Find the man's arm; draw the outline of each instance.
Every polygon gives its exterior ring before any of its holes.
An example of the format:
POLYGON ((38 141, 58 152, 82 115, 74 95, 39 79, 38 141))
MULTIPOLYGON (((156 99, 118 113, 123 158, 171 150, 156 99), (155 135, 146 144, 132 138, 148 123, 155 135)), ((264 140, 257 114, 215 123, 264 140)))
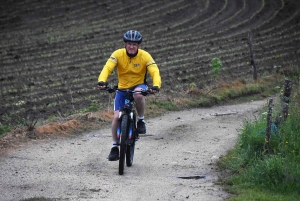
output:
POLYGON ((156 87, 161 88, 161 78, 159 69, 157 65, 155 64, 151 64, 153 65, 148 66, 148 71, 150 75, 152 78, 153 82, 153 86, 158 86, 156 87))
POLYGON ((157 65, 151 55, 147 52, 144 55, 144 57, 147 62, 146 64, 147 70, 149 73, 153 81, 153 86, 158 86, 156 87, 161 88, 161 78, 159 69, 157 65))
POLYGON ((108 78, 116 66, 117 64, 117 60, 115 56, 111 55, 110 57, 103 68, 98 78, 98 82, 106 82, 108 78))

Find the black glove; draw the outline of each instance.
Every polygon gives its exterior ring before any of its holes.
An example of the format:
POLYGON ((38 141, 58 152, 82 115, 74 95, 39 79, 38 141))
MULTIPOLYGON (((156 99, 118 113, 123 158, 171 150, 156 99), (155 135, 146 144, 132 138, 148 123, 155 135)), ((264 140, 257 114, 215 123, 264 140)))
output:
POLYGON ((109 84, 106 82, 100 81, 100 83, 99 81, 97 85, 100 86, 105 86, 105 87, 109 84))
POLYGON ((107 90, 109 93, 112 93, 116 91, 116 90, 117 89, 108 87, 107 90))
POLYGON ((159 90, 158 86, 153 86, 152 85, 151 90, 158 92, 159 92, 159 90))

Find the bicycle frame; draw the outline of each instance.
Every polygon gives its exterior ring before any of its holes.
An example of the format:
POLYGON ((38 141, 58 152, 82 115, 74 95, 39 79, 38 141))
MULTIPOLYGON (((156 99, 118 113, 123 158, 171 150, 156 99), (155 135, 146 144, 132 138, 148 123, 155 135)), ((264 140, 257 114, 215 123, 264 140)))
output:
MULTIPOLYGON (((132 139, 133 137, 134 131, 133 127, 135 122, 134 123, 135 112, 133 108, 134 108, 134 103, 133 93, 135 93, 135 92, 130 90, 126 90, 125 93, 126 93, 126 97, 124 103, 125 103, 123 108, 120 109, 119 114, 119 119, 117 131, 117 138, 120 139, 121 130, 121 126, 122 116, 125 115, 129 115, 129 120, 128 130, 129 128, 128 135, 128 139, 132 139)), ((123 89, 122 91, 124 92, 123 89)), ((119 91, 121 91, 120 89, 119 91)))

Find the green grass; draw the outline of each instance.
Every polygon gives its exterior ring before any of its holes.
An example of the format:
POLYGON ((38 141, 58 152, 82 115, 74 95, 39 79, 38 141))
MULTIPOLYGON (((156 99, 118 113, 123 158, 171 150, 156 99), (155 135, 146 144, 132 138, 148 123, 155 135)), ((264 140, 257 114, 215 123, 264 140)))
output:
POLYGON ((284 195, 283 195, 280 193, 276 193, 267 191, 263 191, 259 189, 255 189, 247 188, 249 189, 244 189, 240 190, 236 189, 236 193, 237 191, 239 195, 237 195, 233 197, 230 198, 230 201, 295 201, 299 200, 296 194, 284 195))
POLYGON ((168 101, 159 100, 155 102, 155 105, 159 108, 165 109, 169 111, 174 111, 178 110, 178 106, 177 108, 176 104, 173 103, 168 101))
POLYGON ((236 80, 232 82, 221 82, 211 86, 206 89, 199 89, 196 87, 185 86, 190 89, 186 91, 178 91, 170 92, 171 96, 168 101, 170 103, 160 104, 160 108, 165 107, 166 110, 171 110, 168 108, 164 106, 170 107, 172 111, 175 107, 169 105, 172 104, 178 108, 183 109, 187 108, 204 107, 210 107, 221 103, 225 103, 229 104, 232 103, 236 103, 253 100, 262 99, 271 96, 280 92, 280 87, 277 86, 282 86, 284 78, 277 75, 267 76, 268 77, 261 78, 257 81, 241 79, 241 78, 236 80), (175 99, 177 102, 174 102, 175 99), (180 104, 178 105, 178 101, 180 104))
POLYGON ((99 110, 99 105, 92 104, 94 105, 91 105, 79 111, 81 113, 90 112, 94 112, 99 110))
POLYGON ((3 127, 1 124, 0 129, 0 135, 4 134, 11 131, 12 130, 12 126, 7 125, 3 125, 3 127))
MULTIPOLYGON (((299 200, 300 192, 300 108, 296 98, 290 105, 289 114, 288 118, 280 124, 279 129, 273 124, 271 133, 269 154, 266 155, 264 151, 266 123, 265 112, 252 121, 249 120, 244 122, 244 126, 241 130, 238 142, 235 148, 230 151, 227 155, 220 160, 218 164, 221 169, 226 169, 230 171, 230 176, 224 180, 225 186, 227 190, 235 195, 229 200, 299 200)), ((273 111, 275 117, 276 111, 273 111)))

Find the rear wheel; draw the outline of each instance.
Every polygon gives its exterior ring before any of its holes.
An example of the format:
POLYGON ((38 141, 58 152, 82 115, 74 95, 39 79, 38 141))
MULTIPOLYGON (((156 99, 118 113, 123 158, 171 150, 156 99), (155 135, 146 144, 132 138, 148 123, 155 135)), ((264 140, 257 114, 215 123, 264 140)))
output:
POLYGON ((123 175, 124 171, 125 161, 125 156, 127 147, 126 140, 127 142, 128 125, 128 115, 123 115, 122 118, 121 123, 121 127, 120 144, 120 151, 119 168, 119 174, 122 175, 123 175))

